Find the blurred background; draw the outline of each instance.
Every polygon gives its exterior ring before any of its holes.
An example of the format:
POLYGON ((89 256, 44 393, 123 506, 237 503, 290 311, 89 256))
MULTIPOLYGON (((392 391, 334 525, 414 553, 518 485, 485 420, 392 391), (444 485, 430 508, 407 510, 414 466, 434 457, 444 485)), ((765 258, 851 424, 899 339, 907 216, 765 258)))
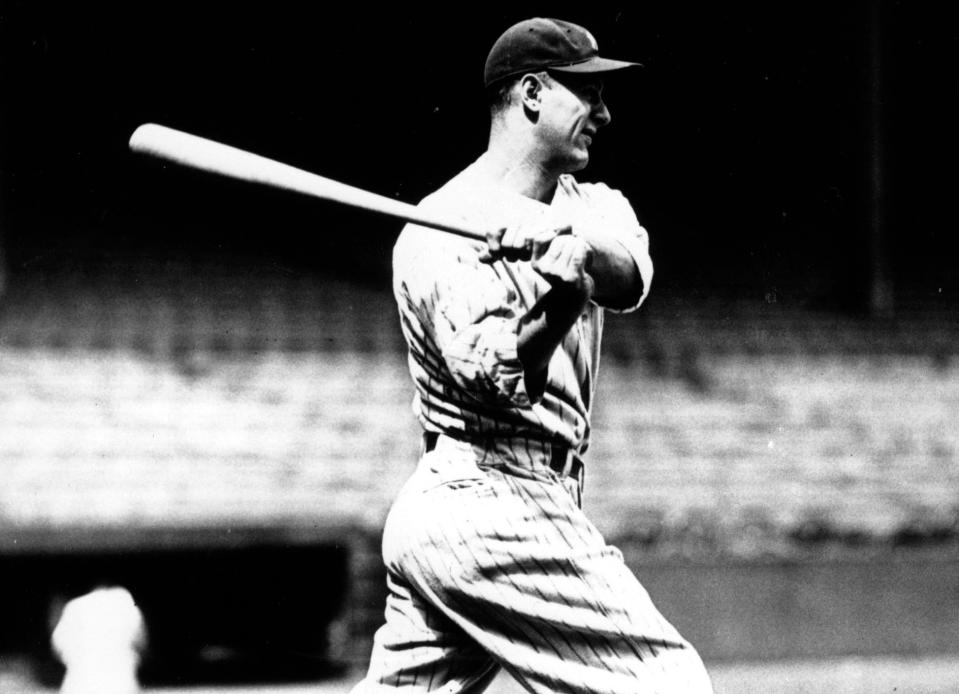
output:
POLYGON ((898 1, 592 4, 570 10, 534 3, 441 8, 210 3, 3 2, 0 9, 0 690, 33 692, 57 688, 63 671, 50 649, 50 633, 67 601, 102 585, 123 585, 143 612, 149 639, 140 674, 147 688, 267 687, 343 691, 362 674, 385 599, 378 538, 389 503, 416 461, 418 442, 404 352, 389 288, 390 250, 400 224, 371 214, 177 168, 130 155, 126 142, 137 124, 153 121, 228 143, 407 202, 415 202, 479 156, 488 134, 481 70, 490 44, 509 24, 533 14, 557 16, 589 26, 607 55, 643 62, 645 69, 606 83, 613 124, 598 137, 584 180, 602 180, 625 192, 650 234, 657 275, 644 309, 608 320, 584 505, 601 530, 620 547, 663 611, 702 651, 722 691, 957 691, 959 685, 959 294, 955 280, 959 29, 949 6, 898 1))

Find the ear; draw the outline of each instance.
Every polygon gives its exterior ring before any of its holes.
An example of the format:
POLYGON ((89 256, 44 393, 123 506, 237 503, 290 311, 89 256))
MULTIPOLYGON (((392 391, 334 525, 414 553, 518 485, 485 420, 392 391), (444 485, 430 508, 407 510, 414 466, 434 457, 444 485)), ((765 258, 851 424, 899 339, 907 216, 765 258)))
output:
POLYGON ((540 108, 541 97, 541 93, 544 87, 542 79, 537 74, 529 73, 522 77, 519 84, 519 93, 521 101, 525 109, 529 112, 538 112, 540 108))

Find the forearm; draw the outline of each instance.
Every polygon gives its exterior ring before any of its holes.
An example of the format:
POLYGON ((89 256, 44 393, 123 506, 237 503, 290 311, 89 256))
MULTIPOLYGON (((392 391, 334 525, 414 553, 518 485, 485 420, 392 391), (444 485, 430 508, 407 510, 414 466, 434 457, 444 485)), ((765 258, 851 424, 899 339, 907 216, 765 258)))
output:
POLYGON ((542 397, 545 388, 548 366, 554 352, 584 310, 590 298, 588 289, 559 283, 549 290, 520 320, 517 338, 517 352, 524 369, 526 390, 531 400, 535 401, 542 397))
POLYGON ((631 253, 614 238, 584 230, 576 229, 575 234, 588 243, 592 250, 592 257, 589 272, 595 283, 593 298, 598 304, 615 309, 621 309, 636 305, 642 295, 644 287, 644 280, 631 253))

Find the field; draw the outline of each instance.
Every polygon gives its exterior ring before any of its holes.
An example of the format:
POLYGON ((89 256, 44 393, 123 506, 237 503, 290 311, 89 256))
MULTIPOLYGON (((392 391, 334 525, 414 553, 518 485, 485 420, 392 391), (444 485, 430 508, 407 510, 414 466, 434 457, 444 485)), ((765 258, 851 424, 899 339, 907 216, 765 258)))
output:
MULTIPOLYGON (((817 694, 824 692, 836 694, 954 694, 959 688, 959 659, 952 657, 916 659, 848 659, 759 663, 723 664, 710 666, 716 694, 817 694)), ((265 686, 187 687, 147 689, 146 693, 161 694, 348 694, 356 677, 292 685, 265 686)), ((0 690, 6 694, 44 694, 55 690, 36 687, 25 675, 14 668, 4 672, 0 664, 0 690)), ((524 690, 504 674, 488 689, 488 694, 521 694, 524 690)))

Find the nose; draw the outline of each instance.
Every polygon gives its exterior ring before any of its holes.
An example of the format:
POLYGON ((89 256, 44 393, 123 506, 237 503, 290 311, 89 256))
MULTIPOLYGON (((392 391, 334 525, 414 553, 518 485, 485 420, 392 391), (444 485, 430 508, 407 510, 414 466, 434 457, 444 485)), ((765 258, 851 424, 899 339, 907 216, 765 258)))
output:
POLYGON ((611 115, 603 100, 599 100, 593 108, 593 115, 594 119, 600 127, 608 125, 611 120, 611 115))

